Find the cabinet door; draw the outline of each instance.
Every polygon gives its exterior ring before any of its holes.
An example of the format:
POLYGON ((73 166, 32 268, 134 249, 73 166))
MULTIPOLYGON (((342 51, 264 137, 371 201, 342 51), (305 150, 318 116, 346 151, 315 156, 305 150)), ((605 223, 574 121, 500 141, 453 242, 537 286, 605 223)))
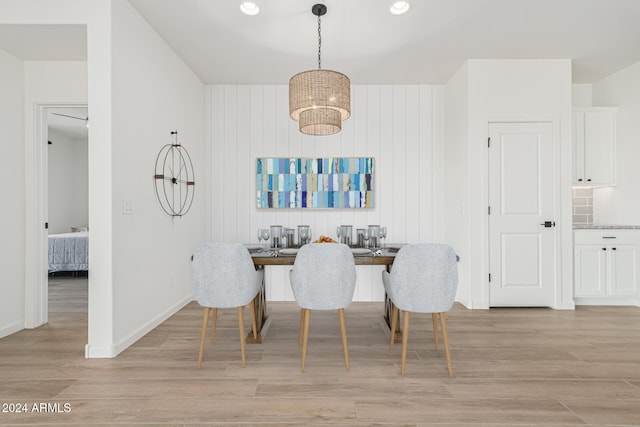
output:
POLYGON ((589 185, 611 185, 615 184, 615 111, 594 111, 584 113, 584 184, 589 185))
POLYGON ((609 247, 609 286, 610 284, 609 294, 613 296, 628 296, 637 294, 637 261, 638 253, 636 245, 618 245, 609 247))
POLYGON ((606 282, 607 275, 606 272, 606 257, 607 251, 605 246, 601 245, 576 245, 574 252, 575 269, 574 273, 575 297, 605 296, 607 291, 606 282))

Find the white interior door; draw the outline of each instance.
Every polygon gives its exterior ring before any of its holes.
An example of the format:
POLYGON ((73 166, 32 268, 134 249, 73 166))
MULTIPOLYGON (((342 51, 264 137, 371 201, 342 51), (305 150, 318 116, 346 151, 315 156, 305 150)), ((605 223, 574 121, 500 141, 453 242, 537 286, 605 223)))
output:
POLYGON ((489 238, 490 306, 552 306, 554 301, 556 257, 554 248, 555 244, 553 145, 553 131, 551 123, 489 123, 490 142, 489 151, 489 238))

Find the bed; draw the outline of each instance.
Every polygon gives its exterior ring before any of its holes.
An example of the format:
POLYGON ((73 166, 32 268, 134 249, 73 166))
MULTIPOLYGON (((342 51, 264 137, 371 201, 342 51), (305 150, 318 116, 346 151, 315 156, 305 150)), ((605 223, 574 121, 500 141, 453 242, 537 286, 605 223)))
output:
POLYGON ((48 235, 48 256, 49 272, 68 271, 88 271, 88 231, 57 234, 48 235))

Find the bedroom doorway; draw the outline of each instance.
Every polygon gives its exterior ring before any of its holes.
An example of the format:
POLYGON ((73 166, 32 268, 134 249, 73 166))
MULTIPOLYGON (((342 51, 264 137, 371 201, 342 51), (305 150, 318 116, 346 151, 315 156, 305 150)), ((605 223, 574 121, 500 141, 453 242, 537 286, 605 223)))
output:
MULTIPOLYGON (((48 103, 36 105, 35 147, 35 190, 36 194, 35 221, 43 226, 36 227, 34 237, 34 265, 39 266, 31 272, 34 285, 30 296, 28 286, 26 297, 27 306, 26 327, 36 327, 49 322, 49 235, 84 231, 88 237, 88 107, 86 103, 48 103)), ((83 286, 88 285, 87 268, 81 268, 70 259, 58 258, 53 269, 63 274, 73 277, 84 276, 83 286)))
POLYGON ((88 107, 84 106, 47 107, 47 187, 48 275, 47 285, 48 307, 49 320, 64 319, 65 313, 76 312, 79 306, 83 312, 87 310, 88 258, 88 107))

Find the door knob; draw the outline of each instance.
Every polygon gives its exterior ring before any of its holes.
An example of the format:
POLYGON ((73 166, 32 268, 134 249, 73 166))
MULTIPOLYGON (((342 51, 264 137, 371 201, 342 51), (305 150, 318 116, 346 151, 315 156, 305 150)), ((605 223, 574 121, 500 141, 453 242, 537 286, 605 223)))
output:
POLYGON ((547 228, 554 227, 555 227, 556 224, 555 221, 545 221, 545 222, 540 224, 547 228))

